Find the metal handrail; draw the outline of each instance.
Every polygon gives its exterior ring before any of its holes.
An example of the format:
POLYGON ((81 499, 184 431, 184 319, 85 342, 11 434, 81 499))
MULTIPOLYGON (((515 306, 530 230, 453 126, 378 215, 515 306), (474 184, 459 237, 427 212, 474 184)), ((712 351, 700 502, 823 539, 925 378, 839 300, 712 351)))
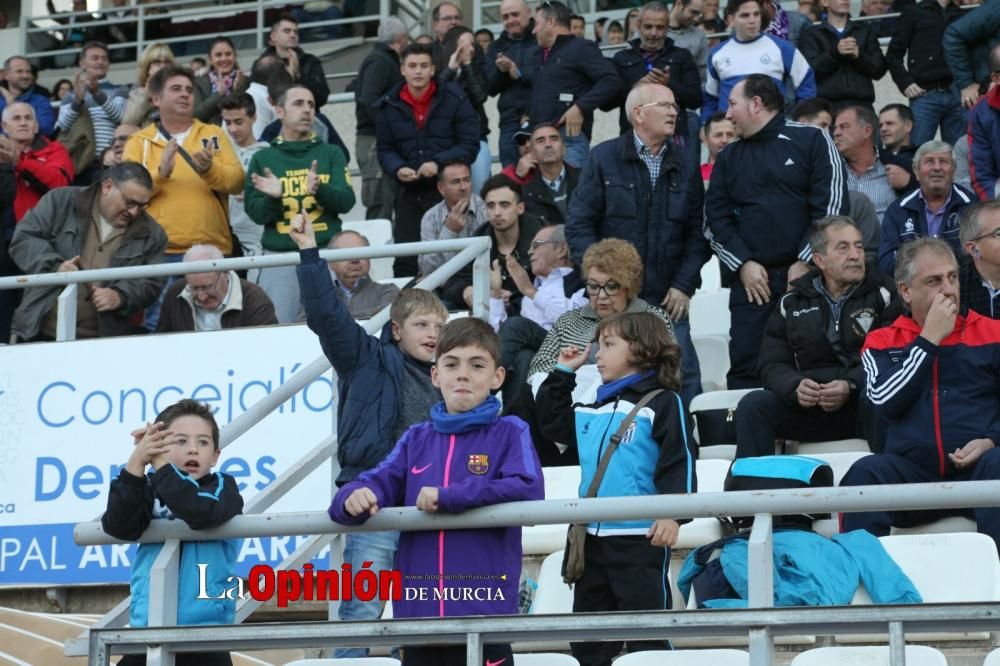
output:
MULTIPOLYGON (((137 541, 141 543, 157 543, 172 539, 189 540, 245 538, 346 532, 444 530, 648 519, 721 517, 730 515, 850 512, 870 511, 891 509, 895 511, 940 508, 976 508, 996 505, 1000 496, 1000 481, 962 481, 918 484, 703 493, 625 497, 563 499, 504 503, 453 514, 429 514, 414 508, 385 507, 362 525, 349 527, 333 523, 325 511, 236 516, 222 526, 207 530, 192 530, 180 521, 153 521, 137 541)), ((100 522, 77 524, 73 535, 78 545, 99 545, 122 542, 104 532, 100 522)))

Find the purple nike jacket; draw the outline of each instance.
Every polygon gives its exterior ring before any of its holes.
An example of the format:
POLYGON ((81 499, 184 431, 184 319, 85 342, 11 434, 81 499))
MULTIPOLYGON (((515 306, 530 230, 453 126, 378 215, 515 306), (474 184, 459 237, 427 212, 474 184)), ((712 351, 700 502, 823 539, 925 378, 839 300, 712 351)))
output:
MULTIPOLYGON (((470 413, 447 415, 441 402, 432 409, 432 420, 409 428, 389 455, 378 466, 339 488, 328 511, 332 521, 349 525, 363 523, 370 515, 350 517, 343 508, 346 500, 357 488, 368 487, 376 494, 379 507, 414 506, 420 490, 427 485, 439 488, 438 511, 452 513, 503 502, 545 499, 543 476, 527 423, 516 417, 499 417, 499 403, 492 396, 470 413)), ((395 565, 403 577, 402 599, 393 602, 393 617, 433 617, 514 614, 518 613, 518 587, 522 561, 521 527, 456 530, 402 531, 395 565)))

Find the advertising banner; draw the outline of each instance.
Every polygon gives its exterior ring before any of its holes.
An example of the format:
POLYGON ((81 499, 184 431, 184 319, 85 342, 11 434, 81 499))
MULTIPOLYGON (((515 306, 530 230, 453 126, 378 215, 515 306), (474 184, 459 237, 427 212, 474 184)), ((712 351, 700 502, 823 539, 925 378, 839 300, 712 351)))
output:
MULTIPOLYGON (((126 463, 132 448, 131 430, 152 421, 160 410, 182 398, 192 398, 211 405, 221 429, 322 354, 317 338, 303 325, 0 347, 0 585, 57 585, 126 582, 135 545, 78 547, 72 541, 73 524, 97 519, 105 509, 109 485, 126 463)), ((333 431, 336 391, 332 371, 314 381, 223 451, 217 469, 235 477, 245 500, 250 499, 333 431)), ((330 465, 327 461, 268 511, 317 511, 326 509, 330 500, 330 465)), ((255 564, 278 564, 304 537, 243 540, 237 569, 242 576, 255 564)))

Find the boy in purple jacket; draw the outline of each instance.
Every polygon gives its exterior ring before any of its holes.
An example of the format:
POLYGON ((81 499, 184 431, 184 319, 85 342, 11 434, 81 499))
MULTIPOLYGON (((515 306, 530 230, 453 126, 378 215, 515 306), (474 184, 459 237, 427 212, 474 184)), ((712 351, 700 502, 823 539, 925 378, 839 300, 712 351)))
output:
MULTIPOLYGON (((500 502, 544 499, 543 476, 527 424, 515 416, 499 417, 500 403, 490 392, 500 388, 504 379, 499 338, 488 324, 472 317, 447 323, 438 339, 436 364, 432 367, 432 381, 441 391, 445 402, 433 406, 430 421, 409 428, 389 455, 374 469, 363 473, 339 489, 328 511, 333 521, 343 524, 360 524, 386 506, 415 506, 422 511, 454 513, 500 502)), ((401 533, 396 565, 403 577, 403 597, 393 605, 395 618, 514 614, 518 613, 518 588, 522 556, 520 526, 463 530, 411 531, 401 533)), ((465 664, 465 646, 441 647, 404 647, 403 666, 465 664)), ((484 646, 486 666, 514 666, 509 644, 484 646)))

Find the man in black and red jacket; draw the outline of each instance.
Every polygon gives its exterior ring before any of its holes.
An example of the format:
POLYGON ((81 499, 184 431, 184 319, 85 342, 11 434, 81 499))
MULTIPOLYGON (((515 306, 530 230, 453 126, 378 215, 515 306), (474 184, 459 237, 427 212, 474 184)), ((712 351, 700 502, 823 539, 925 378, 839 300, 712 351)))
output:
MULTIPOLYGON (((949 245, 940 239, 924 237, 904 245, 897 254, 895 279, 902 299, 910 311, 888 326, 868 334, 862 353, 869 400, 887 424, 885 452, 857 460, 840 483, 845 486, 1000 479, 1000 375, 1000 322, 960 308, 958 264, 949 245)), ((841 531, 864 529, 877 536, 889 535, 891 525, 910 526, 925 524, 948 514, 975 515, 978 531, 1000 541, 1000 508, 982 508, 974 510, 843 513, 841 531)))

